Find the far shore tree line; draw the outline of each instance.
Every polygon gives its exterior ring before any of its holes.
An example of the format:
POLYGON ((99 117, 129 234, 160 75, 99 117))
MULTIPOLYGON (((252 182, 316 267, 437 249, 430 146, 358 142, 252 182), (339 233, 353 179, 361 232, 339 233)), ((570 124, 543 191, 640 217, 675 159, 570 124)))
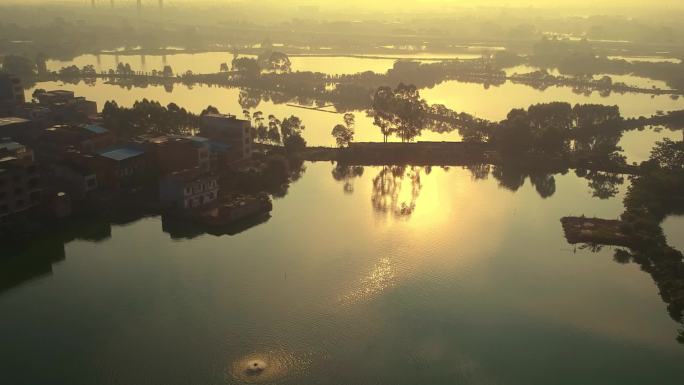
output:
POLYGON ((684 64, 665 62, 660 63, 634 62, 607 57, 587 42, 568 42, 563 40, 545 39, 537 44, 531 55, 523 56, 507 51, 500 51, 493 54, 483 54, 482 58, 463 60, 448 60, 428 63, 400 60, 386 73, 379 74, 370 71, 349 75, 332 75, 321 73, 293 71, 289 56, 266 45, 258 55, 240 56, 234 52, 232 62, 217 63, 215 72, 195 75, 192 71, 176 72, 169 66, 149 71, 134 70, 128 63, 118 63, 116 68, 97 73, 91 64, 80 68, 73 65, 53 72, 47 69, 47 57, 42 53, 33 58, 16 55, 6 55, 3 60, 3 70, 21 77, 28 84, 46 80, 58 80, 73 81, 80 79, 91 81, 97 77, 109 77, 110 81, 127 82, 134 80, 139 84, 165 82, 201 83, 251 88, 340 103, 369 100, 376 88, 383 86, 396 87, 399 83, 413 84, 420 89, 433 86, 447 80, 478 83, 486 86, 502 84, 508 80, 540 89, 556 86, 572 87, 577 93, 589 93, 597 91, 606 96, 613 92, 638 92, 656 94, 670 94, 672 98, 679 98, 684 89, 684 64), (670 91, 636 86, 615 81, 607 74, 640 76, 667 82, 670 91), (520 64, 529 64, 540 69, 531 73, 507 75, 504 69, 520 64), (552 74, 547 69, 558 69, 559 74, 552 74), (333 90, 329 84, 336 84, 333 90))

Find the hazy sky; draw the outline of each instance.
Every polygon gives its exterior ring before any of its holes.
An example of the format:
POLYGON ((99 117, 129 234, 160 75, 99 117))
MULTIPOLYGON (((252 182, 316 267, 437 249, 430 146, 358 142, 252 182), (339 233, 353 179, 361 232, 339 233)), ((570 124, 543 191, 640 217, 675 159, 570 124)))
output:
MULTIPOLYGON (((431 7, 448 5, 483 6, 528 6, 541 7, 568 6, 594 6, 598 8, 634 6, 639 6, 659 8, 668 7, 683 7, 684 0, 347 0, 343 2, 326 0, 292 0, 290 1, 277 1, 281 4, 312 5, 319 5, 323 7, 338 7, 347 5, 381 7, 402 6, 403 8, 410 7, 431 7)), ((36 3, 45 2, 54 4, 59 2, 88 4, 91 0, 0 0, 0 4, 7 3, 36 3)), ((218 4, 225 3, 247 2, 243 0, 163 0, 167 3, 173 4, 210 3, 218 4)), ((134 3, 136 0, 114 0, 120 3, 134 3)), ((143 3, 156 4, 158 0, 143 0, 143 3)), ((250 4, 258 4, 261 0, 250 0, 250 4)), ((103 3, 108 4, 110 0, 96 0, 103 3)))

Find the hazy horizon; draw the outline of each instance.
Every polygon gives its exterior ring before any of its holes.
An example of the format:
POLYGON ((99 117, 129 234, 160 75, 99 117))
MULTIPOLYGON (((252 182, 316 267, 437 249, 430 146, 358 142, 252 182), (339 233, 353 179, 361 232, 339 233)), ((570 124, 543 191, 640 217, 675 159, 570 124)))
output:
MULTIPOLYGON (((506 8, 529 7, 540 9, 552 8, 578 8, 589 7, 593 9, 623 8, 654 8, 656 4, 650 1, 640 0, 605 0, 601 1, 583 0, 556 0, 552 1, 514 0, 380 0, 372 2, 360 0, 349 0, 343 3, 306 0, 300 0, 290 1, 285 4, 279 1, 265 0, 254 2, 250 2, 242 0, 164 0, 165 6, 184 5, 228 5, 243 4, 253 6, 259 3, 275 3, 282 6, 315 6, 324 9, 355 8, 377 9, 382 8, 420 9, 420 10, 456 7, 489 7, 506 8)), ((0 4, 10 5, 47 4, 56 5, 63 4, 76 5, 80 3, 86 6, 90 6, 90 0, 59 0, 55 1, 39 0, 1 0, 0 4)), ((684 8, 684 4, 678 0, 662 0, 657 3, 657 7, 661 10, 665 8, 684 8)), ((136 0, 115 0, 116 4, 134 5, 136 0)), ((157 5, 158 0, 143 0, 143 5, 157 5)), ((109 6, 110 0, 96 0, 96 3, 109 6)))

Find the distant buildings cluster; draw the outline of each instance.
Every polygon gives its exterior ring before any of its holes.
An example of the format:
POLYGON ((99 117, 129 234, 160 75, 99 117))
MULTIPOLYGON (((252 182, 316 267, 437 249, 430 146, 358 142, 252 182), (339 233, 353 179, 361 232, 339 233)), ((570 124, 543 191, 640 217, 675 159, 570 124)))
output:
POLYGON ((100 200, 157 183, 159 190, 159 203, 165 207, 174 207, 182 210, 206 206, 220 200, 219 179, 221 172, 250 158, 252 151, 252 141, 249 122, 231 115, 209 114, 200 117, 199 136, 143 136, 131 138, 119 138, 104 126, 98 114, 96 103, 63 90, 39 91, 33 95, 35 102, 26 103, 20 80, 0 73, 0 221, 29 210, 35 210, 39 215, 68 216, 71 210, 64 208, 83 200, 100 200))

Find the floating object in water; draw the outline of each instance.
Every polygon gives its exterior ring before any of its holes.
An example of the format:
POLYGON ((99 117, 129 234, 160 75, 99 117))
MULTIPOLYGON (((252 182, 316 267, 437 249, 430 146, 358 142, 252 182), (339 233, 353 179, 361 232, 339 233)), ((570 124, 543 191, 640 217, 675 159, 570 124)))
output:
POLYGON ((254 359, 249 361, 245 370, 245 374, 255 376, 253 375, 258 375, 264 372, 267 368, 268 367, 265 361, 257 359, 254 359))

